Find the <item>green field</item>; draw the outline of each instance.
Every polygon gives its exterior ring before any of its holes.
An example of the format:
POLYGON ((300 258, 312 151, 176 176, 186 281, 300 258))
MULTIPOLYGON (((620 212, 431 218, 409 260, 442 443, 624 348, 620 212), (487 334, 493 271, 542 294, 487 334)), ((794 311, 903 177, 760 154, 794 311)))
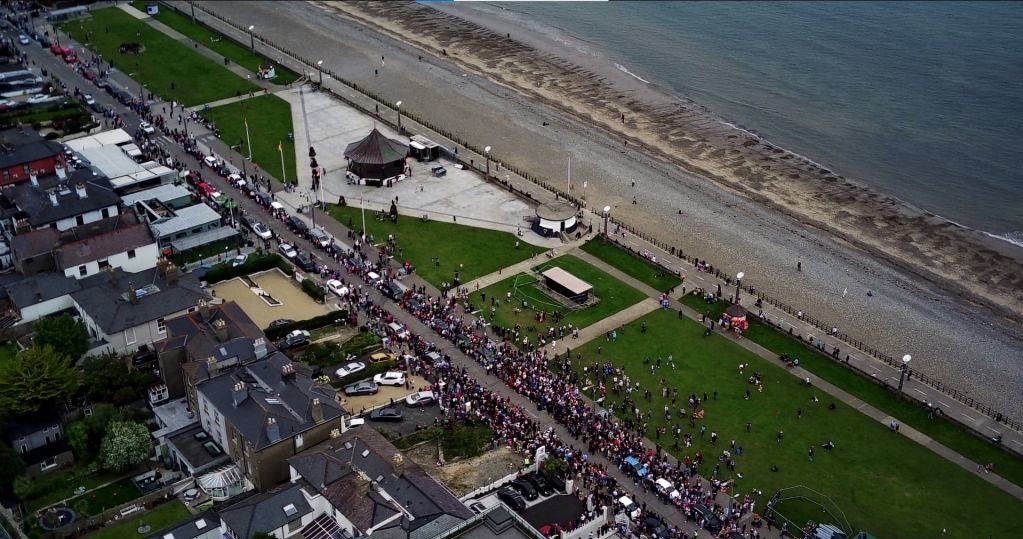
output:
MULTIPOLYGON (((249 152, 248 145, 250 139, 252 144, 252 157, 257 166, 278 180, 293 183, 296 179, 296 165, 294 143, 287 136, 294 132, 290 103, 274 95, 262 95, 256 97, 213 108, 202 112, 204 117, 214 122, 220 131, 220 139, 230 146, 241 144, 238 153, 247 156, 249 152), (287 174, 282 174, 281 161, 281 153, 278 149, 278 143, 282 144, 285 170, 287 174), (248 137, 246 136, 245 121, 247 117, 249 128, 248 137)), ((302 164, 308 168, 308 161, 302 164)), ((304 186, 310 186, 307 179, 304 186)))
MULTIPOLYGON (((255 74, 263 63, 267 61, 266 57, 258 54, 252 54, 248 45, 241 44, 209 28, 198 22, 193 24, 190 16, 181 13, 165 5, 161 5, 159 12, 154 19, 168 26, 235 63, 251 71, 255 74)), ((275 63, 276 77, 271 81, 277 84, 286 85, 300 78, 297 74, 275 63)), ((141 11, 145 12, 147 2, 133 1, 132 5, 141 11)))
POLYGON ((112 64, 116 68, 140 82, 150 91, 168 100, 173 99, 190 106, 206 103, 256 90, 256 86, 190 48, 115 7, 91 11, 91 18, 61 24, 59 29, 112 64), (141 43, 145 49, 139 54, 120 54, 119 49, 121 43, 141 43))
POLYGON ((615 268, 659 291, 664 292, 680 284, 682 280, 676 276, 666 272, 661 268, 632 253, 607 242, 602 238, 598 237, 589 241, 582 245, 582 250, 600 259, 615 268))
MULTIPOLYGON (((62 500, 72 498, 76 488, 96 489, 106 483, 118 481, 118 474, 103 471, 89 472, 89 464, 77 463, 74 467, 64 470, 57 471, 40 477, 32 481, 31 492, 22 500, 28 513, 51 506, 62 500)), ((135 495, 139 494, 136 488, 135 495)), ((85 495, 91 495, 91 491, 85 495)))
MULTIPOLYGON (((416 217, 400 216, 396 224, 388 220, 378 221, 375 214, 383 208, 367 207, 365 212, 367 233, 372 236, 375 244, 385 243, 389 233, 394 235, 399 250, 395 254, 396 261, 407 261, 414 265, 419 276, 438 287, 444 282, 451 282, 456 270, 460 271, 460 280, 464 283, 518 263, 546 250, 517 240, 515 236, 510 233, 431 220, 424 222, 416 217)), ((362 220, 360 207, 329 205, 329 211, 333 217, 353 230, 360 231, 362 220)))
POLYGON ((189 518, 191 514, 183 503, 178 500, 174 500, 145 512, 131 515, 118 524, 98 530, 85 536, 90 539, 139 539, 189 518), (141 523, 147 524, 151 529, 145 534, 139 534, 137 530, 141 523))
MULTIPOLYGON (((815 388, 806 387, 788 373, 717 333, 703 338, 703 326, 689 319, 679 320, 675 312, 658 310, 628 325, 615 343, 599 338, 572 352, 582 353, 582 361, 573 358, 573 368, 608 362, 625 369, 632 382, 654 390, 650 402, 633 393, 637 407, 650 413, 647 437, 654 440, 654 428, 667 424, 662 411, 666 404, 672 408, 672 422, 693 435, 694 446, 673 451, 670 430, 657 441, 680 457, 702 450, 705 458, 702 474, 711 476, 718 456, 734 442, 741 448, 735 475, 722 465, 720 475, 736 479, 739 493, 757 488, 765 492, 759 508, 776 489, 804 485, 828 496, 840 507, 855 528, 866 530, 879 537, 1019 537, 1023 532, 1023 508, 1019 501, 970 473, 815 388), (690 394, 709 397, 697 407, 706 414, 694 429, 678 412, 690 394), (673 407, 660 393, 661 381, 678 390, 678 402, 673 407), (763 374, 762 391, 747 381, 755 371, 763 374), (644 360, 662 358, 662 367, 652 373, 644 360), (830 440, 837 445, 830 453, 820 446, 830 440), (710 445, 710 432, 718 433, 717 446, 710 445), (808 448, 813 446, 816 453, 812 463, 808 458, 808 448), (672 354, 676 369, 667 366, 667 355, 672 354), (749 365, 741 375, 736 367, 742 363, 749 365), (643 321, 649 326, 645 334, 638 329, 643 321), (778 431, 785 432, 781 442, 776 441, 778 431), (745 432, 746 421, 751 423, 751 432, 745 432), (700 425, 708 427, 701 436, 700 425)), ((796 519, 819 519, 820 513, 800 515, 796 509, 787 515, 796 519)), ((620 396, 609 394, 606 404, 620 401, 620 396)), ((578 385, 584 387, 597 380, 580 380, 578 385)))
POLYGON ((545 333, 548 326, 559 326, 567 323, 580 328, 586 327, 646 299, 644 294, 597 268, 571 255, 564 255, 536 267, 545 270, 551 267, 559 267, 592 285, 592 294, 601 300, 595 305, 577 310, 569 310, 535 286, 536 278, 533 274, 521 273, 470 294, 470 301, 486 319, 500 327, 509 328, 520 323, 524 334, 529 337, 530 342, 536 342, 536 336, 540 333, 545 333), (536 323, 534 311, 545 311, 547 316, 544 324, 536 323), (561 322, 555 322, 554 310, 565 316, 561 322), (514 299, 508 300, 509 291, 514 299))
POLYGON ((142 494, 130 478, 126 477, 115 482, 67 501, 67 505, 81 517, 97 515, 105 511, 126 503, 137 498, 142 494))
MULTIPOLYGON (((753 316, 745 337, 778 355, 785 354, 800 358, 800 366, 847 392, 900 420, 903 424, 911 426, 970 459, 981 464, 995 463, 995 473, 1023 487, 1023 460, 994 445, 986 440, 969 432, 962 426, 947 418, 929 417, 927 409, 911 401, 900 398, 897 394, 837 362, 833 358, 819 353, 805 346, 798 341, 758 321, 753 316)), ((716 320, 727 306, 724 301, 709 306, 698 296, 690 294, 682 298, 682 303, 701 313, 708 313, 716 320)))

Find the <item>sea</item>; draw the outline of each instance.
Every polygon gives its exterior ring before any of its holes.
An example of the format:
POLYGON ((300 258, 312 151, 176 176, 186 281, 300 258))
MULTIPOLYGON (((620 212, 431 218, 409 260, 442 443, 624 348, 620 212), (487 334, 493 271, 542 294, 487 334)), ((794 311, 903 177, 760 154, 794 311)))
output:
POLYGON ((1023 2, 624 2, 604 3, 544 2, 490 3, 530 21, 529 27, 574 38, 563 42, 665 92, 699 104, 722 119, 871 187, 955 222, 1023 247, 1023 2))

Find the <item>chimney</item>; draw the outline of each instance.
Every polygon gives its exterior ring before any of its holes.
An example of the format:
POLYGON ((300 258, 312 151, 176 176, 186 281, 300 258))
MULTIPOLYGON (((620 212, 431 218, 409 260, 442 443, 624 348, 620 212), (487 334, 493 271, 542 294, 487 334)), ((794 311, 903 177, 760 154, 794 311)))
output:
POLYGON ((331 430, 330 434, 330 438, 335 439, 340 437, 341 435, 341 430, 337 428, 331 430))
POLYGON ((62 166, 56 166, 55 168, 55 172, 59 179, 64 181, 67 177, 66 173, 66 169, 62 166))
POLYGON ((236 407, 240 405, 248 396, 248 386, 243 382, 239 381, 233 386, 232 390, 232 394, 233 402, 236 407))
POLYGON ((311 416, 314 422, 317 423, 324 421, 324 415, 322 403, 320 402, 319 398, 314 398, 312 402, 311 411, 311 416))
POLYGON ((30 180, 32 185, 36 187, 39 187, 38 177, 34 172, 30 174, 30 180))
POLYGON ((268 353, 266 341, 263 337, 259 337, 253 343, 254 347, 254 351, 255 359, 259 360, 265 357, 268 353))
POLYGON ((177 266, 172 262, 168 261, 167 265, 165 269, 165 279, 168 284, 173 284, 177 282, 179 274, 177 266))
POLYGON ((266 422, 266 433, 268 438, 271 442, 275 442, 281 439, 280 429, 276 421, 273 417, 269 417, 266 422))
POLYGON ((129 281, 128 286, 128 294, 127 292, 128 299, 131 304, 136 304, 138 300, 136 289, 133 283, 129 281))
POLYGON ((394 475, 401 476, 404 470, 404 457, 400 452, 396 452, 392 457, 392 466, 394 475))
POLYGON ((108 265, 105 269, 108 279, 111 285, 117 285, 117 275, 115 270, 112 265, 108 265))
POLYGON ((198 304, 198 308, 202 321, 209 321, 209 305, 205 298, 199 300, 198 304))
POLYGON ((211 356, 206 359, 208 373, 208 377, 212 378, 218 375, 219 371, 219 366, 214 356, 211 356))
POLYGON ((79 198, 83 199, 87 198, 86 186, 84 182, 78 182, 75 187, 76 187, 76 191, 79 198))
POLYGON ((59 201, 57 192, 54 190, 49 190, 48 193, 51 204, 55 207, 59 205, 59 201))
POLYGON ((293 363, 290 362, 282 366, 281 371, 281 375, 283 380, 291 379, 295 377, 295 369, 293 363))
POLYGON ((228 331, 226 326, 226 322, 222 319, 219 318, 211 323, 216 339, 220 342, 226 342, 228 339, 228 331))

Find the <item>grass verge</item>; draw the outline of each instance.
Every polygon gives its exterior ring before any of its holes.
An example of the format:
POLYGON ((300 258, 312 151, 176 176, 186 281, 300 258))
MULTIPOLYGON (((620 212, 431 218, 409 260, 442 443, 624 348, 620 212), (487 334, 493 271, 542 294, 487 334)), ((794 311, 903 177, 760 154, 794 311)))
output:
POLYGON ((601 237, 589 241, 582 245, 581 249, 660 292, 664 292, 680 284, 680 278, 667 272, 662 268, 626 250, 608 242, 601 237))
POLYGON ((297 179, 294 142, 288 136, 294 132, 290 103, 274 95, 262 95, 257 97, 220 106, 201 112, 204 117, 214 122, 220 131, 220 139, 229 145, 242 145, 238 152, 248 156, 250 140, 252 160, 257 166, 275 178, 293 184, 297 179), (281 155, 283 151, 284 169, 281 168, 281 155), (246 118, 248 123, 248 136, 245 127, 246 118), (282 145, 282 150, 278 151, 278 144, 282 145))

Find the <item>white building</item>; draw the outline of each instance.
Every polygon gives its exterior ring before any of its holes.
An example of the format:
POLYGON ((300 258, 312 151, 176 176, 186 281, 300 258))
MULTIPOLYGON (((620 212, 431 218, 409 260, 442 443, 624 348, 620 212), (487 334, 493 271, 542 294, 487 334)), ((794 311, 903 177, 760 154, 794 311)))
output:
POLYGON ((136 273, 155 268, 159 257, 159 250, 147 224, 135 222, 132 224, 117 228, 103 234, 63 245, 56 252, 57 262, 65 275, 79 279, 93 275, 110 268, 119 268, 128 273, 136 273))
POLYGON ((119 214, 120 198, 105 177, 98 176, 87 170, 77 170, 68 176, 59 168, 57 176, 42 179, 32 176, 30 182, 6 188, 3 194, 16 209, 9 224, 10 232, 16 234, 48 227, 63 231, 114 216, 119 214))

